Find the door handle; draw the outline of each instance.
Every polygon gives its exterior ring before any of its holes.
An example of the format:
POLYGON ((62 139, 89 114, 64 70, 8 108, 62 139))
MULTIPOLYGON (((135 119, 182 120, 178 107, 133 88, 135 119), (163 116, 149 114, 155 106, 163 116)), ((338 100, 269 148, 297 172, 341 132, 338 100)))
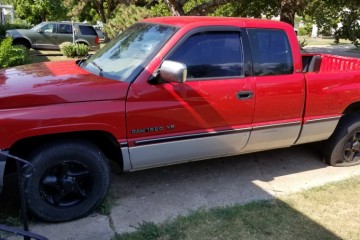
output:
POLYGON ((244 100, 251 99, 253 97, 254 93, 251 91, 241 91, 236 94, 236 95, 239 100, 244 100))

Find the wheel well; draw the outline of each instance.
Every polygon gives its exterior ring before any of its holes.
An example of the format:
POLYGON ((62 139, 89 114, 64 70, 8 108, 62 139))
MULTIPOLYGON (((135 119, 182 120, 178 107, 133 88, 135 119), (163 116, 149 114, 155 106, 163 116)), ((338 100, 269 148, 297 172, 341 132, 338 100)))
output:
POLYGON ((21 42, 26 42, 24 43, 28 44, 29 49, 31 47, 31 43, 28 39, 24 38, 17 38, 13 40, 13 44, 15 44, 21 42))
MULTIPOLYGON (((80 139, 88 141, 94 144, 101 149, 108 159, 119 163, 122 168, 123 166, 122 156, 120 146, 115 137, 109 133, 100 131, 87 131, 85 132, 78 132, 68 133, 56 134, 41 136, 32 137, 20 140, 14 144, 10 149, 10 153, 14 155, 25 159, 26 160, 32 152, 33 152, 41 146, 46 143, 62 140, 66 141, 70 141, 74 139, 80 139)), ((7 172, 12 171, 15 164, 10 164, 14 161, 9 161, 9 164, 7 164, 7 172)))
POLYGON ((356 113, 360 113, 360 102, 356 102, 351 104, 344 110, 343 114, 347 115, 346 114, 356 113))
POLYGON ((83 44, 89 47, 89 44, 87 42, 83 41, 79 41, 75 43, 79 44, 83 44))

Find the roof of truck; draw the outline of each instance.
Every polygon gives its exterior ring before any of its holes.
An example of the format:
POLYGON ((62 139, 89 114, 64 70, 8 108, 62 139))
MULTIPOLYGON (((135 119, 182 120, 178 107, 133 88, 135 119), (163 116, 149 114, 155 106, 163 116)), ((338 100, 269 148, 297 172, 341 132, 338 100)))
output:
POLYGON ((289 27, 290 25, 286 23, 278 21, 261 19, 251 18, 244 18, 226 17, 222 17, 188 16, 179 16, 177 17, 165 17, 151 18, 143 20, 145 22, 150 22, 164 24, 177 26, 177 27, 181 28, 187 25, 194 24, 200 24, 205 26, 222 24, 225 25, 235 25, 245 27, 255 27, 276 28, 280 28, 289 27))

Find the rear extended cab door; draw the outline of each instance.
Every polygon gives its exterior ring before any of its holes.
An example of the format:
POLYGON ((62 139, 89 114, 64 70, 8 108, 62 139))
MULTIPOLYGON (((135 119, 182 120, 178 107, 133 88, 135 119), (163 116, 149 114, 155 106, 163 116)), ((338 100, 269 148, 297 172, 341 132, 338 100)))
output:
POLYGON ((290 26, 284 26, 284 29, 261 28, 248 28, 247 31, 249 38, 252 55, 253 69, 256 87, 255 95, 255 107, 253 123, 253 129, 248 143, 242 152, 251 152, 282 147, 290 146, 294 144, 299 136, 301 130, 305 101, 305 80, 302 71, 300 49, 294 31, 290 26))
MULTIPOLYGON (((156 70, 149 72, 145 71, 130 87, 126 106, 127 112, 127 133, 129 148, 129 153, 133 170, 162 165, 241 153, 247 142, 250 134, 255 102, 254 97, 255 86, 253 77, 251 73, 251 55, 246 31, 240 28, 227 26, 207 27, 198 27, 181 36, 165 47, 166 52, 161 53, 157 65, 160 66, 162 61, 169 60, 185 63, 188 69, 188 76, 185 83, 149 83, 149 74, 155 74, 156 70)), ((151 69, 150 65, 147 70, 151 69)))

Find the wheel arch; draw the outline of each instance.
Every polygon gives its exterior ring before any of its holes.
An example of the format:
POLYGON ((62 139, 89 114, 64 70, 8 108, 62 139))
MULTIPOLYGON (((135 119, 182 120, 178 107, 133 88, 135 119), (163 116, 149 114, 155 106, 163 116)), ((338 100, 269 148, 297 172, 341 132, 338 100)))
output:
POLYGON ((29 38, 23 36, 15 38, 12 40, 14 44, 15 42, 19 41, 25 41, 29 43, 30 49, 32 46, 32 42, 29 38))
MULTIPOLYGON (((120 145, 115 137, 111 134, 107 132, 101 131, 82 131, 80 132, 63 133, 55 134, 51 134, 31 137, 22 139, 15 142, 9 149, 12 154, 16 156, 19 156, 25 159, 32 153, 37 149, 45 144, 57 141, 62 141, 83 140, 87 141, 97 146, 105 155, 109 160, 117 162, 123 170, 123 157, 121 153, 120 145)), ((7 172, 12 170, 14 166, 13 167, 11 163, 7 165, 7 172)))
POLYGON ((88 46, 90 49, 90 43, 87 41, 83 39, 79 39, 75 41, 75 43, 80 44, 84 44, 88 46))
POLYGON ((360 114, 360 101, 358 102, 356 102, 352 103, 346 107, 344 111, 343 112, 344 115, 353 114, 360 114))

